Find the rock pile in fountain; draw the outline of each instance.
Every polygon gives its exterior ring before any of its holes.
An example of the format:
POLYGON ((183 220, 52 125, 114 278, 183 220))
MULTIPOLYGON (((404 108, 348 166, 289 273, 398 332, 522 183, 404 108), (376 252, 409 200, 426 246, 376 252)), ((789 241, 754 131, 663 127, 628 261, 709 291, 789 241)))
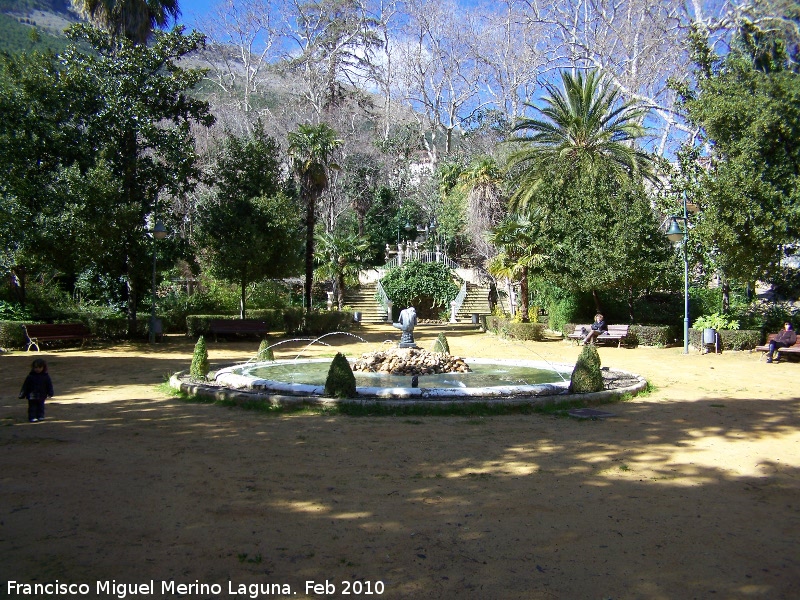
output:
POLYGON ((471 371, 464 359, 446 354, 431 352, 423 349, 403 348, 394 348, 383 351, 378 351, 364 354, 353 363, 351 370, 365 372, 377 372, 398 375, 423 375, 460 372, 465 373, 471 371))

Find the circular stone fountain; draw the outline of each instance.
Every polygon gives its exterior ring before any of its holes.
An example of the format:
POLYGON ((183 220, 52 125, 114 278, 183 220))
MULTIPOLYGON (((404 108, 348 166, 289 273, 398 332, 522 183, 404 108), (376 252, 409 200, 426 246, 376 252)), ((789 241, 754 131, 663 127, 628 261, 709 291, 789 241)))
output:
MULTIPOLYGON (((419 353, 441 357, 446 356, 419 350, 405 349, 370 353, 351 363, 357 367, 360 361, 364 370, 355 370, 357 398, 338 400, 324 398, 325 381, 332 358, 314 358, 245 363, 217 371, 214 382, 206 384, 191 383, 176 375, 171 380, 171 385, 189 394, 238 401, 264 401, 280 405, 307 403, 316 404, 343 402, 394 404, 427 403, 433 401, 525 404, 574 399, 568 390, 572 365, 554 364, 543 361, 447 357, 452 369, 441 371, 431 367, 419 353), (392 353, 404 355, 407 360, 395 364, 394 368, 371 368, 376 365, 369 355, 392 353)), ((596 400, 642 391, 647 382, 639 376, 618 371, 603 370, 610 389, 592 394, 582 394, 580 398, 596 400)))

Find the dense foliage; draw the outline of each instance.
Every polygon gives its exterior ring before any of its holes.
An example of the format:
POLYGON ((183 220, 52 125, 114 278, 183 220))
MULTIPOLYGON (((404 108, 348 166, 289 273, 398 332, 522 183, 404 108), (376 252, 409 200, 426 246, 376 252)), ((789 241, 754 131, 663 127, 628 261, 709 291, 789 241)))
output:
POLYGON ((395 308, 400 309, 412 306, 416 309, 418 316, 422 318, 434 318, 438 316, 437 311, 447 310, 452 300, 458 295, 459 287, 454 281, 454 276, 450 269, 443 263, 425 263, 417 261, 410 261, 405 263, 400 267, 390 270, 382 280, 382 284, 387 295, 394 302, 395 308))
POLYGON ((199 228, 196 239, 203 262, 214 276, 238 284, 240 291, 240 317, 245 319, 248 284, 266 278, 279 278, 295 274, 300 264, 301 233, 300 212, 296 202, 282 191, 280 152, 278 144, 259 127, 247 138, 232 136, 225 138, 214 160, 212 175, 215 184, 211 194, 201 203, 197 218, 199 228))

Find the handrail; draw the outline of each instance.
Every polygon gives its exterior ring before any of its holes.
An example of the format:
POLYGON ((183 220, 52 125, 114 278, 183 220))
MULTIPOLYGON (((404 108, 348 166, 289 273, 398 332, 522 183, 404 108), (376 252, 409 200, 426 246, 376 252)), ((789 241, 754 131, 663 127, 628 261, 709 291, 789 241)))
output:
POLYGON ((459 293, 456 297, 451 303, 451 308, 453 317, 455 317, 461 309, 463 303, 467 296, 467 282, 464 280, 462 283, 461 289, 459 293))
POLYGON ((379 305, 385 310, 388 308, 389 299, 379 279, 376 283, 376 299, 379 305))

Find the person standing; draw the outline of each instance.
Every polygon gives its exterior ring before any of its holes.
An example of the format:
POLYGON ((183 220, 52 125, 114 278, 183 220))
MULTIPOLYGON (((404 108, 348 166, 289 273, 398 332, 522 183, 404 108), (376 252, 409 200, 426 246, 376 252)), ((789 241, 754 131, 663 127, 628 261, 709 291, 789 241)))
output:
POLYGON ((24 382, 21 390, 19 394, 19 399, 27 398, 28 402, 28 418, 30 422, 36 422, 44 420, 45 416, 45 402, 47 398, 54 396, 53 384, 49 375, 46 361, 40 358, 38 358, 33 361, 31 370, 24 382))
POLYGON ((767 363, 773 363, 773 355, 778 348, 791 346, 795 344, 797 340, 796 332, 794 331, 791 323, 787 322, 784 325, 784 329, 773 338, 769 343, 769 349, 766 360, 767 363))

